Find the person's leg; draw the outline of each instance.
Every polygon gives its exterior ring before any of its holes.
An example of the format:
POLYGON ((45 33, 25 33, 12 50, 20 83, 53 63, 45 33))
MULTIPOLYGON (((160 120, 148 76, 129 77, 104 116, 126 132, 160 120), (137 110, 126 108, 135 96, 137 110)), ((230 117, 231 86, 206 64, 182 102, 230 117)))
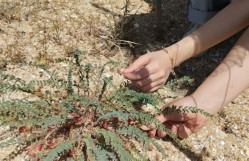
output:
POLYGON ((231 1, 232 0, 191 0, 191 2, 189 6, 189 10, 188 17, 189 21, 194 22, 192 23, 198 24, 200 25, 205 23, 206 22, 221 10, 228 5, 231 1))

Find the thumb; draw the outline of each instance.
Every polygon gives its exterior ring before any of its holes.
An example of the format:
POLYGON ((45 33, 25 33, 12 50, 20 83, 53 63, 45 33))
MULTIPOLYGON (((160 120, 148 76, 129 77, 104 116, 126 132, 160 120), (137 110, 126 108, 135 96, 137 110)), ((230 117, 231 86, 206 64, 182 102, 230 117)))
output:
POLYGON ((165 121, 168 121, 168 118, 163 114, 159 114, 161 115, 158 115, 154 118, 158 119, 161 123, 167 122, 165 121))
MULTIPOLYGON (((159 120, 160 123, 163 123, 167 121, 168 120, 162 113, 161 115, 157 115, 155 118, 158 120, 159 120)), ((142 130, 147 131, 152 129, 150 128, 155 128, 156 127, 154 123, 150 125, 152 127, 145 126, 147 125, 142 125, 141 128, 142 130)))
POLYGON ((136 60, 127 68, 121 73, 126 74, 131 73, 139 69, 143 66, 144 66, 149 63, 149 57, 146 55, 142 55, 144 56, 141 56, 136 60))

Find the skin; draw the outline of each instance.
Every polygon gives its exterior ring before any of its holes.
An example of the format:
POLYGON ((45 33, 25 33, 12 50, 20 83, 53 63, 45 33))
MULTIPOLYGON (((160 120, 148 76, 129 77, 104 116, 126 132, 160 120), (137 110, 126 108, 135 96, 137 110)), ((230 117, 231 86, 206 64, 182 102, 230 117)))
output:
MULTIPOLYGON (((130 80, 144 92, 152 92, 158 89, 164 85, 172 68, 180 64, 191 57, 198 55, 198 54, 226 39, 232 35, 249 26, 249 0, 238 0, 229 5, 205 24, 190 35, 184 38, 178 42, 166 48, 168 51, 167 55, 163 50, 149 53, 140 57, 127 68, 123 72, 124 77, 130 80), (171 63, 171 58, 173 58, 173 63, 171 63)), ((171 107, 173 105, 194 106, 213 114, 217 113, 219 111, 241 93, 249 87, 249 27, 243 34, 227 55, 223 61, 208 77, 196 90, 193 94, 175 101, 165 106, 171 107)), ((164 115, 156 116, 156 118, 174 133, 180 137, 185 138, 201 129, 209 119, 200 114, 186 113, 170 113, 166 116, 164 115)), ((149 131, 149 136, 154 137, 157 133, 159 137, 164 137, 166 134, 161 131, 149 129, 143 125, 142 129, 149 131)))

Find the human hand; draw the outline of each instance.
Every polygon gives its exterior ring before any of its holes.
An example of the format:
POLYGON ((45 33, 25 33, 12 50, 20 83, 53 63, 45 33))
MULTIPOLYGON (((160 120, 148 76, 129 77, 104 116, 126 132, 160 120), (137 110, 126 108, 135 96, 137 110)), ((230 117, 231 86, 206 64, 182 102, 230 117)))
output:
POLYGON ((164 85, 172 68, 172 64, 169 55, 162 50, 154 52, 151 52, 146 54, 140 57, 135 61, 127 68, 122 72, 125 78, 129 79, 130 80, 139 88, 143 91, 146 92, 152 92, 158 89, 164 85))
MULTIPOLYGON (((156 117, 159 121, 165 125, 165 127, 169 129, 173 133, 181 138, 186 138, 193 133, 197 132, 198 131, 205 125, 209 118, 199 113, 186 113, 182 112, 178 113, 176 111, 172 112, 169 111, 167 116, 163 114, 156 116, 156 117)), ((175 101, 166 106, 171 108, 173 104, 174 105, 178 107, 181 106, 186 107, 184 106, 195 107, 197 106, 195 101, 192 96, 188 96, 175 101)), ((148 131, 148 135, 151 137, 155 137, 156 133, 160 137, 165 137, 166 133, 160 130, 154 129, 152 130, 147 127, 144 124, 141 128, 146 131, 148 131)))

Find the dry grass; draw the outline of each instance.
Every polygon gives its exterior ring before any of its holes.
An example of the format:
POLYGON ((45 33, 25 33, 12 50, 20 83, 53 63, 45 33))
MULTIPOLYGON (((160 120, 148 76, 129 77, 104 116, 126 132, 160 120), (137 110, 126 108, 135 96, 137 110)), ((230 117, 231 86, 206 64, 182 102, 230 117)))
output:
POLYGON ((9 59, 31 61, 29 60, 48 61, 60 57, 68 56, 68 53, 73 49, 79 48, 81 50, 85 50, 90 54, 107 54, 104 49, 123 43, 122 39, 124 36, 122 32, 124 27, 123 24, 126 23, 127 8, 121 9, 127 2, 117 4, 113 1, 106 2, 104 6, 102 1, 97 3, 92 2, 75 0, 53 1, 23 1, 17 2, 4 0, 0 2, 1 9, 0 14, 0 29, 1 27, 0 49, 2 57, 8 57, 9 59), (91 4, 97 4, 104 7, 109 8, 108 10, 113 12, 104 11, 91 4), (122 15, 121 24, 117 19, 118 15, 122 15), (117 13, 114 16, 112 12, 117 13))

